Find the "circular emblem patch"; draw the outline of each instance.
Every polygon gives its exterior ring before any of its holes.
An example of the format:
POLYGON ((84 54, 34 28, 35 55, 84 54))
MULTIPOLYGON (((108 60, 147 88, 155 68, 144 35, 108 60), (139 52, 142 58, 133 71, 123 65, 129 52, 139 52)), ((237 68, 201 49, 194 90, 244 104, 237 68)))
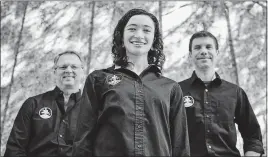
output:
POLYGON ((44 107, 40 109, 39 112, 39 116, 44 119, 47 119, 51 117, 52 115, 52 110, 48 107, 44 107))
POLYGON ((115 85, 119 83, 120 81, 121 83, 122 77, 121 75, 110 75, 108 76, 107 76, 106 80, 107 84, 114 86, 115 85))
POLYGON ((192 96, 184 96, 183 98, 183 102, 185 107, 189 107, 193 105, 194 104, 194 100, 192 96))

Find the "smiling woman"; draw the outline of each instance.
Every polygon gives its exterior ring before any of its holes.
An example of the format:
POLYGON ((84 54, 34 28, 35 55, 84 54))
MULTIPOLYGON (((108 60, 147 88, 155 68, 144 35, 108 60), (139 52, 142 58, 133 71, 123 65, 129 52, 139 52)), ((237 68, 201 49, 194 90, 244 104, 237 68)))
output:
POLYGON ((84 88, 83 95, 77 132, 73 148, 73 156, 189 156, 189 144, 185 109, 182 103, 182 92, 177 82, 162 76, 161 70, 165 59, 163 52, 163 44, 158 22, 155 16, 142 9, 132 9, 123 16, 115 28, 112 51, 114 55, 114 65, 106 69, 96 70, 88 75, 84 88))
POLYGON ((123 36, 124 41, 124 45, 126 49, 126 54, 131 62, 133 63, 134 56, 142 56, 146 59, 147 54, 151 47, 153 43, 155 29, 154 27, 154 23, 150 17, 146 15, 136 15, 132 17, 131 17, 126 26, 124 30, 124 38, 123 36))
POLYGON ((143 47, 144 51, 146 50, 147 57, 143 57, 148 64, 152 64, 158 66, 161 70, 165 61, 165 56, 163 53, 163 42, 159 27, 159 23, 157 19, 153 14, 149 13, 144 10, 140 9, 132 9, 125 14, 119 21, 114 31, 113 37, 113 41, 112 52, 114 59, 114 64, 122 67, 126 67, 130 65, 129 57, 126 53, 130 50, 132 53, 131 46, 127 44, 131 41, 128 40, 135 41, 136 39, 139 43, 131 43, 129 44, 136 45, 136 47, 142 47, 139 44, 143 42, 144 43, 143 47), (133 38, 127 39, 128 36, 133 38), (127 47, 129 50, 126 51, 127 47))

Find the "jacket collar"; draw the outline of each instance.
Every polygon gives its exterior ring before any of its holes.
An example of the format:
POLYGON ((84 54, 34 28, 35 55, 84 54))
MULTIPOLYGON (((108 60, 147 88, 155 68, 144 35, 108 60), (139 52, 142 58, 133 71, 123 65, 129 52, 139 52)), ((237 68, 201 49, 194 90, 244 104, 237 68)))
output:
MULTIPOLYGON (((56 86, 53 91, 54 93, 55 98, 56 98, 63 95, 63 91, 57 86, 56 86)), ((81 97, 81 91, 79 88, 79 91, 75 93, 72 93, 71 95, 72 97, 75 101, 76 103, 81 97)))
MULTIPOLYGON (((197 76, 195 71, 194 70, 190 79, 191 84, 195 84, 194 83, 199 81, 200 82, 204 82, 197 76)), ((216 71, 213 79, 212 82, 216 84, 216 85, 220 85, 222 83, 222 79, 220 77, 216 71)))
MULTIPOLYGON (((159 75, 162 75, 162 73, 161 69, 157 66, 153 64, 151 64, 141 73, 153 72, 159 75)), ((113 66, 108 68, 108 70, 117 70, 122 69, 129 70, 127 69, 117 65, 113 65, 113 66)))

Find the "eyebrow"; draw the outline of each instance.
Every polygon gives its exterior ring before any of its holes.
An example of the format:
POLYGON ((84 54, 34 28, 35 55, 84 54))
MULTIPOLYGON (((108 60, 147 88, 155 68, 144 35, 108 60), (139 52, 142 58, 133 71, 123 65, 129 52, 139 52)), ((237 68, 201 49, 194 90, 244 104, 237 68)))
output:
MULTIPOLYGON (((137 24, 130 24, 125 27, 137 26, 137 24)), ((148 25, 144 25, 142 26, 148 27, 152 29, 152 27, 148 25)))
MULTIPOLYGON (((204 44, 206 46, 213 46, 213 44, 204 44)), ((199 46, 204 45, 202 44, 198 44, 196 45, 193 46, 199 46)))

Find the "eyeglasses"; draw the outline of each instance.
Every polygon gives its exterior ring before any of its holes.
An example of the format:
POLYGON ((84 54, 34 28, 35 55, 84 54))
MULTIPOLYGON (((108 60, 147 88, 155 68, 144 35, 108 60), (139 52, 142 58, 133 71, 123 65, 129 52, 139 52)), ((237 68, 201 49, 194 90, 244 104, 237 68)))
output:
POLYGON ((65 70, 70 66, 72 70, 78 70, 80 68, 84 69, 82 68, 84 67, 77 65, 64 65, 60 66, 57 66, 55 69, 65 70))

